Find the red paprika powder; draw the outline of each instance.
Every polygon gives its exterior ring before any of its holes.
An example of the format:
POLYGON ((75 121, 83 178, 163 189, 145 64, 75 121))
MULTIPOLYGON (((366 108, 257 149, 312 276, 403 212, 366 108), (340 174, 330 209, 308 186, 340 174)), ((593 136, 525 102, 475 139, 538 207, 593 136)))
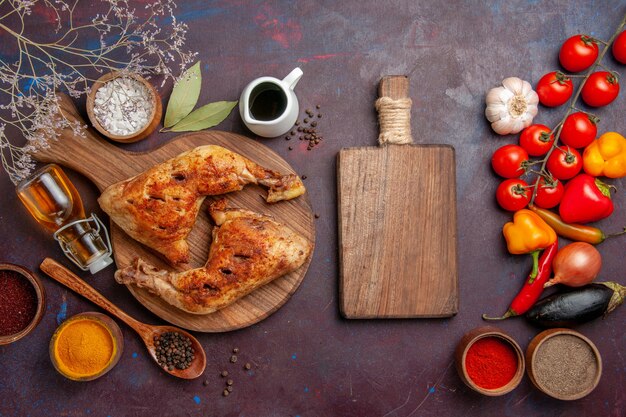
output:
POLYGON ((518 359, 515 350, 509 344, 497 337, 486 337, 478 340, 471 345, 467 352, 465 362, 465 367, 468 375, 475 384, 484 389, 494 389, 502 387, 512 380, 516 373, 518 366, 518 359))

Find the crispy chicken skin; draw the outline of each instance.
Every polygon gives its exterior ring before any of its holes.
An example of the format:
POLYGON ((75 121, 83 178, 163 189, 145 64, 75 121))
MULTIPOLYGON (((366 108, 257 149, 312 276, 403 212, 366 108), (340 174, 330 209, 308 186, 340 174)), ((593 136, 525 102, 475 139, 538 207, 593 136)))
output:
POLYGON ((168 160, 136 176, 112 185, 104 191, 98 200, 101 207, 117 225, 133 238, 162 254, 172 264, 189 262, 189 248, 186 239, 194 224, 199 210, 205 196, 214 196, 240 190, 247 184, 260 184, 269 188, 266 200, 270 203, 294 198, 303 194, 305 189, 299 177, 293 174, 285 175, 266 169, 236 153, 215 145, 200 146, 168 160))
POLYGON ((216 224, 213 230, 213 238, 207 262, 204 267, 189 270, 182 272, 173 272, 157 269, 141 259, 136 259, 131 266, 116 271, 115 278, 118 283, 132 284, 145 288, 164 299, 168 303, 192 314, 208 314, 224 307, 275 279, 299 268, 311 253, 312 248, 307 239, 289 228, 264 215, 241 209, 227 209, 225 200, 220 200, 210 205, 210 213, 216 224))

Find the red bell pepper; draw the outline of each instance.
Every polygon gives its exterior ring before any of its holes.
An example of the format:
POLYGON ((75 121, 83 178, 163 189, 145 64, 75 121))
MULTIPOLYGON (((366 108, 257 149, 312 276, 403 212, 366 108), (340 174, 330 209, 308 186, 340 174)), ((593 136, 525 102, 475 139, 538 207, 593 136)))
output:
POLYGON ((607 217, 612 214, 614 207, 611 197, 609 185, 590 175, 582 173, 578 175, 569 181, 565 186, 564 193, 559 208, 561 219, 567 223, 583 223, 594 222, 607 217))

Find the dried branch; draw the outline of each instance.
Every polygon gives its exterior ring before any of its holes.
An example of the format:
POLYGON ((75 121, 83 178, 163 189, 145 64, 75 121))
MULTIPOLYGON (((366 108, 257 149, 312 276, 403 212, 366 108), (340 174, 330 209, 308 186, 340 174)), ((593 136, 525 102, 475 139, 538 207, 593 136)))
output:
POLYGON ((57 132, 69 127, 78 132, 79 128, 60 116, 55 91, 60 90, 75 98, 87 93, 92 82, 104 73, 116 70, 136 73, 146 76, 153 74, 162 76, 162 84, 182 72, 196 55, 184 49, 187 26, 177 21, 174 15, 175 4, 173 0, 152 0, 140 12, 131 7, 128 0, 101 0, 101 11, 87 21, 82 21, 75 13, 80 0, 0 0, 0 43, 15 50, 15 60, 11 62, 0 61, 0 159, 11 180, 15 184, 28 175, 34 167, 30 154, 35 148, 46 147, 49 140, 55 140, 58 136, 57 132), (46 20, 54 20, 55 41, 39 43, 27 30, 46 20), (11 138, 14 132, 26 139, 26 144, 19 146, 11 138))

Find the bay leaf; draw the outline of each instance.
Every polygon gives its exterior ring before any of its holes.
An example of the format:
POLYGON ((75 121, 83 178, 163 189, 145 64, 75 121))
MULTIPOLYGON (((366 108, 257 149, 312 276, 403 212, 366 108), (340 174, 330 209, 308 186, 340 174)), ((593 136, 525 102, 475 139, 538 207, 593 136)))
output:
POLYGON ((174 86, 168 104, 164 121, 164 127, 168 128, 173 126, 192 112, 198 100, 201 88, 201 78, 200 61, 199 61, 188 69, 184 73, 174 86))
POLYGON ((195 110, 190 114, 171 128, 170 131, 178 132, 189 131, 196 131, 206 129, 214 126, 220 123, 229 115, 233 108, 237 105, 238 101, 220 101, 216 102, 210 103, 195 110))

